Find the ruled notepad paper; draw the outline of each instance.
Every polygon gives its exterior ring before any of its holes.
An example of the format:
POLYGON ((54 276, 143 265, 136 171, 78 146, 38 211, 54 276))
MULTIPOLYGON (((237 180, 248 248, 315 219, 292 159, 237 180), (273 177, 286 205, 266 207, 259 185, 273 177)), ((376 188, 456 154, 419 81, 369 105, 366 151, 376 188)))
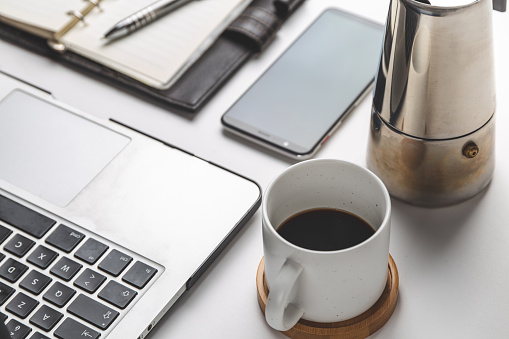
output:
POLYGON ((53 33, 68 22, 69 18, 66 12, 73 9, 80 10, 84 5, 84 0, 0 0, 0 18, 21 28, 29 31, 34 34, 48 38, 53 33))
MULTIPOLYGON (((178 78, 215 40, 224 30, 230 22, 240 14, 250 2, 249 0, 195 0, 143 28, 123 38, 111 41, 101 39, 103 35, 119 21, 133 13, 151 4, 154 0, 103 0, 100 5, 101 9, 95 9, 86 16, 84 24, 79 23, 60 40, 72 51, 140 81, 152 87, 163 89, 171 86, 178 78)), ((57 31, 68 18, 66 12, 73 9, 80 10, 85 6, 85 2, 80 0, 0 0, 0 15, 21 22, 47 30, 57 31)))

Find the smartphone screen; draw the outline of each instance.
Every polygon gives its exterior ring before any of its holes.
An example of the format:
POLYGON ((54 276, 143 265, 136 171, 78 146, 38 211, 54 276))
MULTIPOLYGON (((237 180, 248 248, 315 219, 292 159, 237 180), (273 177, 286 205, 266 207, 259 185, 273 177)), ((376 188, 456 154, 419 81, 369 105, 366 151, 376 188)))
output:
POLYGON ((344 115, 350 111, 354 104, 369 88, 374 78, 379 58, 383 34, 383 26, 338 10, 328 9, 310 26, 222 117, 222 123, 229 130, 294 157, 299 158, 310 156, 339 123, 344 115))

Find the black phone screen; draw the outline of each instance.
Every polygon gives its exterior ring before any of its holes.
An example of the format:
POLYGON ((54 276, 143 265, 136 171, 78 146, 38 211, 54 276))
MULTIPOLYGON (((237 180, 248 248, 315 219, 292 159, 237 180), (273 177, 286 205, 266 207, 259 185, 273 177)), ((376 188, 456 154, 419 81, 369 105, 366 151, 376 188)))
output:
POLYGON ((250 88, 223 116, 222 122, 227 127, 297 155, 309 153, 317 146, 373 81, 379 57, 383 34, 383 26, 337 10, 329 9, 324 12, 313 23, 250 88))

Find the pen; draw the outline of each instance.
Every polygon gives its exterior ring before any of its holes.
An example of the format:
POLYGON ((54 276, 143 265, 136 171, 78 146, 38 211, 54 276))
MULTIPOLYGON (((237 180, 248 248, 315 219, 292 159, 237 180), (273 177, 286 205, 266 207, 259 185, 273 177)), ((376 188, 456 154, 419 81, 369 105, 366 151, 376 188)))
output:
POLYGON ((188 3, 194 0, 160 0, 132 14, 119 22, 107 32, 104 34, 103 38, 112 39, 116 39, 124 36, 147 25, 166 14, 167 14, 188 3))

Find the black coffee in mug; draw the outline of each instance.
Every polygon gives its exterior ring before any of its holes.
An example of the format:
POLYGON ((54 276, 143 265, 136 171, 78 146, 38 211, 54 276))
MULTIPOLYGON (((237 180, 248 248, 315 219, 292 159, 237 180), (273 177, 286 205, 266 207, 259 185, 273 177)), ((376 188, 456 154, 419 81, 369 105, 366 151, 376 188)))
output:
POLYGON ((293 244, 303 248, 319 251, 332 251, 345 249, 361 243, 373 235, 375 231, 368 223, 358 216, 346 211, 330 208, 317 208, 303 211, 290 217, 286 220, 278 227, 277 232, 285 239, 293 244))

